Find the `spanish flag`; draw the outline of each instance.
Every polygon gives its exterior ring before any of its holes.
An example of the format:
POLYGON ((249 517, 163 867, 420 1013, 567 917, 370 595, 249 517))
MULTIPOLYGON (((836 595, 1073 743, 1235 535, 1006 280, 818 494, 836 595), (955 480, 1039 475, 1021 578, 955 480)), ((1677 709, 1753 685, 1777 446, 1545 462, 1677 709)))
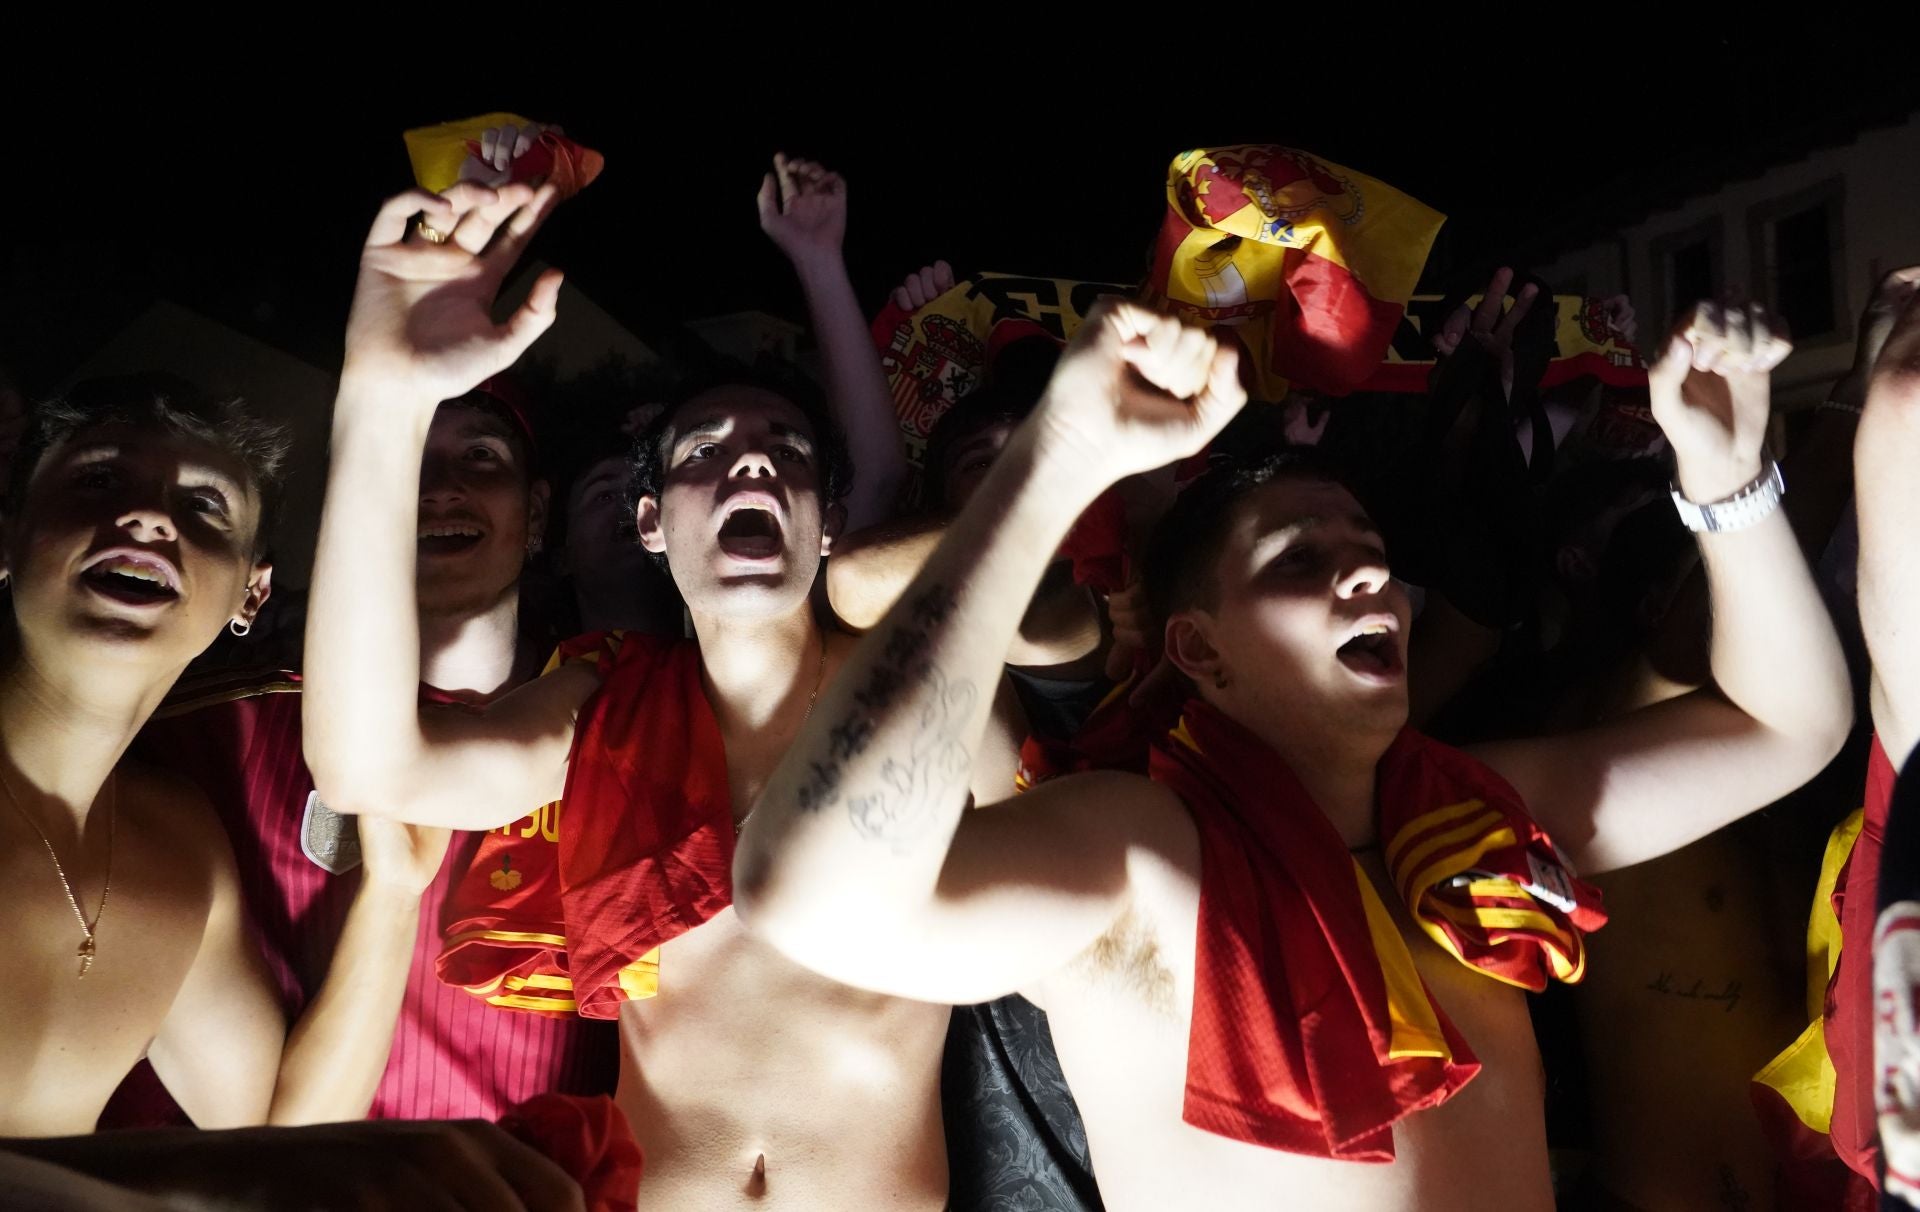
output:
POLYGON ((509 127, 538 130, 527 151, 512 161, 506 173, 510 182, 554 183, 562 200, 570 198, 591 184, 604 168, 604 156, 550 128, 513 113, 496 112, 462 120, 408 130, 403 136, 418 185, 439 194, 469 174, 484 181, 494 176, 490 168, 479 163, 483 137, 488 130, 509 127))
MULTIPOLYGON (((1201 888, 1184 1121, 1206 1131, 1274 1149, 1348 1161, 1391 1162, 1395 1155, 1391 1127, 1406 1116, 1445 1103, 1476 1075, 1481 1065, 1433 997, 1389 908, 1331 823, 1281 757, 1251 732, 1205 703, 1194 699, 1150 757, 1150 776, 1178 794, 1193 818, 1201 845, 1201 888)), ((1509 783, 1470 756, 1405 729, 1378 765, 1378 824, 1395 890, 1425 932, 1462 963, 1493 979, 1528 989, 1582 975, 1585 932, 1605 924, 1597 890, 1572 877, 1509 783)))
POLYGON ((1278 401, 1291 381, 1328 394, 1347 395, 1375 373, 1385 356, 1444 216, 1378 180, 1294 149, 1270 145, 1242 145, 1182 152, 1170 164, 1166 212, 1146 293, 1189 319, 1235 329, 1249 356, 1256 397, 1278 401))
POLYGON ((909 464, 921 468, 928 437, 941 415, 989 379, 1002 349, 1029 338, 1043 337, 1060 344, 1069 341, 1097 301, 1107 295, 1127 296, 1135 290, 1129 285, 984 272, 961 282, 920 308, 908 311, 889 301, 870 324, 905 438, 909 464))
MULTIPOLYGON (((1638 349, 1611 328, 1604 297, 1554 295, 1551 302, 1555 310, 1554 348, 1539 385, 1546 390, 1588 376, 1609 387, 1644 391, 1647 384, 1646 366, 1638 349)), ((1425 394, 1433 371, 1439 360, 1432 347, 1432 336, 1444 325, 1450 309, 1446 295, 1414 295, 1408 302, 1384 361, 1361 387, 1362 391, 1425 394)), ((1478 293, 1467 296, 1462 305, 1476 308, 1484 296, 1478 293)))

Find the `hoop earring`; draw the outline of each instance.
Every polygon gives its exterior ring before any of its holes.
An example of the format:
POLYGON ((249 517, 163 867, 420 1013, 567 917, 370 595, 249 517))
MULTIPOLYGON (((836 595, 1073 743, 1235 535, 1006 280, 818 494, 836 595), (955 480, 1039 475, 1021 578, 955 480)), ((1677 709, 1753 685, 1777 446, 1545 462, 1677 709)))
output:
POLYGON ((244 638, 251 632, 251 622, 237 619, 231 619, 228 625, 228 629, 235 637, 244 638))

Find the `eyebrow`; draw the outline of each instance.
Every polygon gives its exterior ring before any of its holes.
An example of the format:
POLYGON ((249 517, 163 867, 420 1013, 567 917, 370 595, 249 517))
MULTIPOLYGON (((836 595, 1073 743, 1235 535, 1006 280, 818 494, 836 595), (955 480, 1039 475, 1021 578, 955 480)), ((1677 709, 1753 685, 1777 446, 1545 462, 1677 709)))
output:
MULTIPOLYGON (((244 483, 211 464, 181 459, 178 465, 182 474, 201 477, 211 482, 210 486, 219 491, 225 501, 230 504, 232 498, 244 494, 244 483)), ((95 462, 121 457, 125 452, 122 445, 109 442, 91 442, 71 449, 66 456, 69 462, 95 462)))
POLYGON ((802 429, 780 422, 772 422, 769 427, 773 435, 795 441, 811 449, 814 445, 812 436, 802 429))
POLYGON ((580 496, 597 487, 608 484, 623 485, 628 478, 628 473, 623 469, 609 469, 586 477, 579 481, 573 489, 574 496, 580 496))
MULTIPOLYGON (((1335 520, 1334 516, 1322 514, 1309 514, 1295 519, 1286 525, 1260 536, 1258 544, 1263 546, 1275 540, 1290 541, 1310 531, 1327 527, 1335 520)), ((1344 521, 1357 532, 1384 541, 1384 536, 1370 517, 1364 513, 1355 512, 1337 515, 1338 519, 1344 521)))
POLYGON ((949 458, 949 462, 955 462, 982 448, 993 449, 994 441, 992 432, 981 432, 955 446, 949 458))
MULTIPOLYGON (((696 423, 678 434, 675 441, 676 446, 688 440, 710 436, 726 432, 732 428, 732 418, 721 416, 696 423)), ((776 421, 769 424, 769 430, 776 437, 796 441, 811 450, 814 444, 811 436, 803 429, 781 422, 776 421)))
POLYGON ((457 436, 462 439, 469 439, 477 437, 490 437, 499 439, 511 445, 514 435, 504 423, 484 414, 474 420, 464 423, 458 431, 457 436))
POLYGON ((200 486, 220 496, 222 505, 230 514, 240 499, 246 495, 246 485, 225 472, 206 464, 183 461, 181 465, 181 475, 193 474, 204 479, 205 483, 200 486))
POLYGON ((723 417, 713 417, 690 426, 678 433, 675 444, 694 438, 704 437, 725 432, 731 427, 731 418, 723 417))

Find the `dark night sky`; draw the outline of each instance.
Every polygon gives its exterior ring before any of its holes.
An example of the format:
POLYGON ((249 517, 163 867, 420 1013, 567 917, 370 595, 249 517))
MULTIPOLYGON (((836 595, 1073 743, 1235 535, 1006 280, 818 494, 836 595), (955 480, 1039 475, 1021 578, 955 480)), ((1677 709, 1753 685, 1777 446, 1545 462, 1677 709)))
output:
POLYGON ((317 67, 255 62, 249 70, 115 74, 113 85, 53 88, 28 82, 13 110, 31 115, 45 176, 13 186, 20 219, 0 262, 0 356, 33 390, 49 386, 144 304, 163 294, 327 367, 336 359, 357 246, 380 196, 409 184, 402 129, 502 108, 555 122, 608 156, 604 177, 551 221, 535 250, 645 339, 691 317, 752 307, 798 316, 798 300, 781 259, 756 228, 752 195, 775 148, 822 159, 847 174, 852 192, 848 259, 869 305, 906 270, 939 256, 959 267, 1134 280, 1161 214, 1166 161, 1187 145, 1259 141, 1292 144, 1386 180, 1451 215, 1434 265, 1463 271, 1579 221, 1618 225, 1641 194, 1817 134, 1821 124, 1897 112, 1918 98, 1909 71, 1878 71, 1866 34, 1795 33, 1681 38, 1652 51, 1617 33, 1605 53, 1572 54, 1559 38, 1495 57, 1445 40, 1361 60, 1349 31, 1344 62, 1318 62, 1294 45, 1259 74, 1239 67, 1231 84, 1207 83, 1193 65, 1023 74, 953 55, 934 67, 863 70, 852 44, 831 54, 831 91, 797 60, 656 45, 640 60, 547 65, 504 83, 407 81, 405 73, 335 59, 317 67), (673 77, 656 65, 684 50, 673 77))

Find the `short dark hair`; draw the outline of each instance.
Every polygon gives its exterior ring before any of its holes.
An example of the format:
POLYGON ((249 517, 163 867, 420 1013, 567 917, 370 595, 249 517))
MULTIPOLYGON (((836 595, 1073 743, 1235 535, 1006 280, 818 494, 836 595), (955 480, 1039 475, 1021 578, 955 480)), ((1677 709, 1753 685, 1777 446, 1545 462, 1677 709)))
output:
POLYGON ((659 415, 643 430, 634 443, 629 496, 635 504, 641 496, 659 497, 665 484, 667 458, 676 436, 675 424, 685 406, 697 398, 723 388, 742 387, 766 391, 792 404, 802 415, 813 432, 816 465, 819 469, 822 503, 829 506, 843 498, 853 483, 854 469, 844 433, 832 415, 818 386, 800 372, 783 364, 765 363, 718 368, 695 376, 682 383, 659 415))
POLYGON ((292 444, 288 430, 254 416, 240 397, 208 393, 186 380, 170 374, 149 372, 84 380, 59 396, 34 405, 14 458, 7 490, 7 509, 18 512, 40 460, 48 452, 86 430, 111 424, 184 436, 232 458, 241 465, 261 505, 253 553, 257 559, 267 551, 280 503, 285 465, 292 444))
POLYGON ((1183 489, 1153 530, 1146 553, 1143 579, 1149 607, 1157 624, 1163 624, 1174 612, 1195 605, 1210 607, 1217 602, 1218 582, 1214 571, 1226 541, 1235 507, 1253 491, 1270 483, 1288 480, 1319 480, 1348 488, 1347 480, 1333 465, 1309 447, 1290 447, 1245 460, 1221 459, 1183 489))

